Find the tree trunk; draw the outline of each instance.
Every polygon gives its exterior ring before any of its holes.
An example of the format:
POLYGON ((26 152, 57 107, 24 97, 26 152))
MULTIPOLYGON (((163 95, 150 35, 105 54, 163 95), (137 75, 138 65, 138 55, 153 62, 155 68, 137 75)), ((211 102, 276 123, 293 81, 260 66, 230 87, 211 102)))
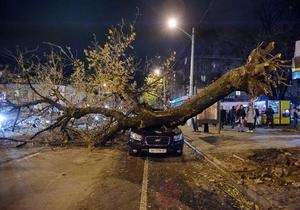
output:
POLYGON ((112 137, 118 132, 132 128, 144 128, 160 126, 175 126, 183 124, 192 117, 200 113, 204 110, 234 91, 238 90, 247 92, 254 97, 263 94, 272 94, 272 89, 279 84, 285 84, 287 79, 283 77, 285 71, 283 67, 288 67, 281 58, 281 54, 271 55, 271 52, 274 48, 274 43, 271 43, 264 48, 260 45, 251 52, 245 65, 239 67, 231 70, 226 73, 217 80, 202 90, 179 107, 173 108, 163 111, 154 111, 150 108, 138 102, 135 98, 135 94, 132 89, 126 89, 125 93, 119 94, 125 96, 119 99, 124 100, 131 106, 129 114, 119 109, 102 107, 98 105, 77 108, 76 105, 69 103, 58 90, 54 91, 55 99, 44 96, 40 93, 30 84, 30 80, 28 79, 29 84, 32 89, 41 99, 37 101, 26 103, 16 106, 18 108, 43 103, 49 104, 51 108, 54 107, 64 113, 59 116, 53 124, 34 135, 33 138, 42 132, 52 130, 60 127, 62 132, 66 131, 70 121, 73 119, 79 119, 90 114, 100 114, 111 119, 110 123, 101 130, 97 131, 95 136, 96 142, 94 143, 105 142, 112 137), (62 100, 64 103, 57 102, 62 100))

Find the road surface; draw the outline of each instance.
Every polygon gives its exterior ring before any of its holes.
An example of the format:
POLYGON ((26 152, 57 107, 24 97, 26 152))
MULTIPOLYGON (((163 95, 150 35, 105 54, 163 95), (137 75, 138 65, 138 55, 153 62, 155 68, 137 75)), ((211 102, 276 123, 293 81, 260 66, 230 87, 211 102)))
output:
POLYGON ((182 157, 134 157, 128 156, 125 144, 115 148, 95 149, 91 151, 84 148, 54 149, 48 149, 32 151, 26 155, 26 151, 5 148, 1 148, 1 159, 6 155, 10 157, 0 164, 0 209, 15 210, 28 209, 32 210, 79 209, 185 209, 255 209, 254 203, 248 200, 232 186, 226 182, 226 179, 213 168, 202 158, 196 157, 186 147, 182 157))

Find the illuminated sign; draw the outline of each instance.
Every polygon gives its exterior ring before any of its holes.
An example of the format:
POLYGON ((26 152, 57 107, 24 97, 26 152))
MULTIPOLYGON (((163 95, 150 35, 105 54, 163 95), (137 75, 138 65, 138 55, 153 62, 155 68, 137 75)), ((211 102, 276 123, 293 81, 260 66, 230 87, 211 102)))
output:
POLYGON ((293 57, 292 64, 292 79, 300 79, 300 41, 296 41, 295 48, 294 59, 293 57))
POLYGON ((293 58, 292 65, 292 79, 300 79, 300 56, 298 57, 293 58))

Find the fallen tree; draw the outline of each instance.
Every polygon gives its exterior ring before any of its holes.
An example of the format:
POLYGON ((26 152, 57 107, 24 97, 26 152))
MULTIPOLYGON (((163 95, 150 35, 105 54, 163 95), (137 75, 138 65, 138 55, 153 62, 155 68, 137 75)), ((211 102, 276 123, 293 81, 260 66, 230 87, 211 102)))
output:
MULTIPOLYGON (((239 67, 230 70, 196 95, 180 106, 161 111, 156 111, 145 101, 141 101, 141 96, 146 92, 151 92, 151 88, 164 76, 168 75, 172 70, 175 53, 160 63, 165 73, 152 84, 148 83, 141 87, 137 87, 134 78, 135 71, 140 67, 131 51, 133 42, 136 36, 133 27, 122 24, 109 30, 106 41, 102 47, 95 39, 91 46, 84 51, 85 60, 80 60, 73 55, 71 48, 63 48, 49 43, 51 50, 42 57, 36 56, 32 51, 18 52, 14 57, 18 65, 17 71, 12 74, 7 74, 8 81, 16 84, 28 84, 36 97, 35 100, 25 101, 9 92, 7 96, 9 104, 4 105, 18 110, 18 119, 22 112, 31 113, 31 107, 43 104, 37 114, 49 113, 53 118, 50 124, 33 135, 32 139, 44 132, 58 130, 66 136, 66 141, 70 141, 76 136, 88 138, 88 143, 94 145, 106 142, 119 132, 134 128, 144 128, 156 126, 174 126, 183 124, 190 118, 200 113, 205 109, 235 90, 247 91, 253 97, 263 94, 271 94, 273 87, 286 82, 285 71, 286 61, 282 60, 280 54, 271 55, 275 44, 270 43, 264 47, 262 43, 251 52, 245 64, 239 67), (73 126, 75 121, 85 119, 88 125, 88 116, 101 116, 102 124, 87 130, 78 129, 73 126), (70 86, 72 90, 69 95, 62 91, 62 86, 70 86), (68 78, 64 75, 67 68, 69 71, 72 67, 72 72, 68 78), (46 111, 55 109, 57 114, 46 111), (80 95, 78 100, 73 100, 76 95, 80 95)), ((13 126, 17 125, 17 118, 13 126)))

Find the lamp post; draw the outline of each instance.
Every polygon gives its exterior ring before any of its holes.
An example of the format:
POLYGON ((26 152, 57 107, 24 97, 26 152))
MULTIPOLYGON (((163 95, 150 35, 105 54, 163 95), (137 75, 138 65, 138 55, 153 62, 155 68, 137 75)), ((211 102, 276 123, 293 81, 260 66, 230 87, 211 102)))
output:
POLYGON ((171 18, 168 20, 168 24, 169 28, 175 28, 184 33, 191 41, 191 50, 190 67, 189 92, 189 97, 192 97, 194 94, 193 82, 194 70, 194 48, 195 42, 194 44, 195 30, 193 26, 192 29, 192 34, 190 34, 179 27, 176 19, 175 18, 171 18))
POLYGON ((191 55, 190 70, 190 90, 189 95, 191 98, 194 94, 193 83, 194 78, 193 80, 194 72, 194 37, 195 31, 193 26, 192 29, 191 44, 191 55))
MULTIPOLYGON (((194 70, 194 44, 195 30, 193 26, 192 29, 192 34, 190 34, 178 26, 177 20, 174 18, 170 18, 168 21, 168 26, 173 29, 175 28, 184 33, 191 41, 191 51, 190 66, 190 70, 189 93, 188 95, 190 99, 194 94, 193 82, 194 70)), ((191 118, 188 122, 187 122, 190 127, 192 123, 192 122, 191 118)), ((195 122, 195 119, 194 120, 195 122)))

